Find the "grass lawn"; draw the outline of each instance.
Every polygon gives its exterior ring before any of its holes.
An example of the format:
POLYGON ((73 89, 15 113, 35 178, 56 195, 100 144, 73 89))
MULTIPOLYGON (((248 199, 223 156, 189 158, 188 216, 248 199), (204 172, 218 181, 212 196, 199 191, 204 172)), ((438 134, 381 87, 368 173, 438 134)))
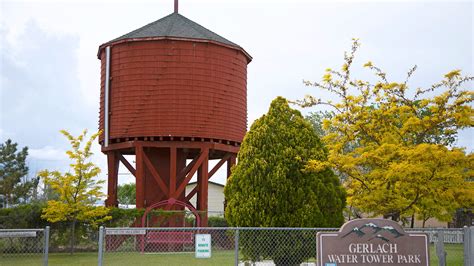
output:
MULTIPOLYGON (((446 264, 448 265, 459 266, 457 265, 462 266, 464 263, 464 248, 462 244, 445 244, 445 250, 447 253, 447 258, 446 256, 447 261, 446 264)), ((434 266, 438 265, 438 258, 436 254, 436 249, 434 244, 430 244, 430 261, 432 266, 434 266)))
MULTIPOLYGON (((104 254, 104 265, 130 265, 134 266, 147 265, 227 265, 234 265, 234 251, 213 251, 211 259, 196 259, 193 252, 181 253, 108 253, 104 254)), ((58 253, 52 253, 49 257, 49 265, 97 265, 98 253, 77 253, 73 255, 58 253)), ((17 256, 13 257, 0 255, 0 266, 13 265, 29 266, 30 265, 42 265, 42 258, 40 255, 30 256, 17 256)), ((463 265, 463 245, 457 244, 445 244, 445 248, 447 253, 447 265, 463 265)), ((438 265, 438 262, 434 245, 430 245, 430 260, 432 266, 438 265)))
MULTIPOLYGON (((130 265, 134 266, 147 265, 227 265, 233 265, 234 261, 233 251, 213 251, 211 259, 196 259, 194 253, 195 252, 179 253, 106 253, 104 256, 104 265, 130 265)), ((49 265, 74 265, 80 266, 98 265, 98 253, 78 253, 71 255, 64 253, 53 253, 49 255, 49 265)), ((0 266, 20 265, 25 266, 42 265, 42 258, 40 255, 28 256, 0 256, 0 266)))
POLYGON ((148 253, 142 254, 138 253, 118 254, 107 254, 104 258, 104 265, 132 265, 138 261, 140 265, 217 265, 234 265, 234 251, 220 251, 218 252, 212 252, 212 257, 208 259, 196 259, 194 252, 182 253, 148 253))

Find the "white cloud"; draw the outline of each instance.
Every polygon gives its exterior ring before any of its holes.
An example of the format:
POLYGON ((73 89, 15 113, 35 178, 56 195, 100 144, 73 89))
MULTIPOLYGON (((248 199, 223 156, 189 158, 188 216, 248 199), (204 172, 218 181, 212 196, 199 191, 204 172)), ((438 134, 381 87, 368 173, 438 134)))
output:
POLYGON ((44 147, 35 149, 31 149, 31 147, 28 151, 30 159, 38 160, 57 161, 63 161, 68 159, 67 155, 64 153, 67 151, 50 146, 46 146, 44 147))

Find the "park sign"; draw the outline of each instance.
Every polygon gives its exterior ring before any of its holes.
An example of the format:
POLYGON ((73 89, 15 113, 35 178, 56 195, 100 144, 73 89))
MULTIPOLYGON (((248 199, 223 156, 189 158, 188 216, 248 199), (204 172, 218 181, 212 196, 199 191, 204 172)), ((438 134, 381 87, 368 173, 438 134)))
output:
POLYGON ((107 228, 106 231, 106 235, 145 235, 146 233, 146 229, 138 228, 107 228))
POLYGON ((3 231, 5 232, 0 232, 0 238, 6 238, 23 237, 36 237, 36 232, 34 231, 3 231))
POLYGON ((374 265, 418 265, 429 266, 428 239, 428 235, 421 233, 406 233, 399 224, 391 220, 381 219, 356 219, 348 222, 343 225, 338 232, 321 232, 317 233, 317 257, 318 266, 374 265))
POLYGON ((196 234, 195 237, 195 258, 211 258, 211 235, 209 234, 196 234))

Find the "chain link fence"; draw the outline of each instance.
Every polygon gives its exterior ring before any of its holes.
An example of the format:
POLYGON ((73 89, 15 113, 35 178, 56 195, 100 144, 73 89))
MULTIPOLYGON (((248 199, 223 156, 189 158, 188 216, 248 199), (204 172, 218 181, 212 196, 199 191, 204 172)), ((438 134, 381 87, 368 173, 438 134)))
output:
POLYGON ((99 265, 157 264, 162 265, 301 265, 315 265, 316 251, 316 233, 324 231, 336 231, 340 228, 101 228, 99 236, 99 265))
POLYGON ((141 265, 155 264, 162 265, 234 265, 235 230, 224 228, 101 228, 99 235, 99 265, 102 265, 100 261, 103 261, 103 265, 130 265, 134 264, 141 265), (196 248, 196 235, 210 235, 210 243, 204 248, 211 253, 210 258, 204 260, 196 258, 195 252, 196 248))
POLYGON ((443 265, 461 265, 465 265, 474 266, 474 252, 472 249, 471 238, 473 238, 474 227, 470 228, 466 227, 464 228, 406 228, 405 231, 410 232, 419 232, 427 234, 430 247, 430 255, 432 264, 443 265))
MULTIPOLYGON (((101 227, 99 231, 98 243, 99 253, 99 265, 146 265, 150 264, 167 265, 295 265, 316 265, 316 233, 321 232, 337 232, 340 228, 233 228, 223 227, 201 228, 107 228, 101 227)), ((44 229, 0 229, 0 265, 48 265, 49 241, 49 226, 44 229)), ((436 265, 441 258, 447 259, 449 265, 474 265, 474 227, 461 229, 427 228, 404 229, 409 232, 422 232, 428 234, 431 248, 431 265, 436 265)))
POLYGON ((0 265, 48 265, 49 230, 49 225, 44 229, 0 229, 0 265))
MULTIPOLYGON (((340 228, 198 228, 102 228, 99 235, 99 265, 142 265, 146 264, 169 265, 259 265, 316 265, 316 233, 321 232, 337 232, 340 228)), ((446 244, 443 248, 448 259, 449 265, 469 265, 472 256, 468 256, 472 246, 465 243, 474 240, 466 240, 465 232, 474 232, 474 228, 454 229, 413 228, 405 231, 427 233, 430 240, 431 265, 437 265, 439 260, 438 249, 441 243, 446 244), (441 236, 443 241, 439 242, 441 236)))
POLYGON ((239 264, 246 265, 316 265, 317 250, 316 245, 317 240, 316 236, 318 232, 331 232, 338 231, 340 228, 243 228, 239 230, 239 256, 238 258, 239 264))
POLYGON ((440 234, 440 232, 443 232, 443 243, 454 244, 462 244, 464 241, 464 229, 462 228, 413 228, 408 228, 404 231, 411 232, 420 232, 425 233, 428 235, 430 244, 431 243, 435 243, 439 241, 438 237, 440 234))

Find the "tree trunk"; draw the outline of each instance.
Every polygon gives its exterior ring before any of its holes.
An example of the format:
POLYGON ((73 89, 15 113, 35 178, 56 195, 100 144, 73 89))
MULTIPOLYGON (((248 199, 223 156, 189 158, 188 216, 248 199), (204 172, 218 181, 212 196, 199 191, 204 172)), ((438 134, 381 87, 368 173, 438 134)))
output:
POLYGON ((4 202, 5 200, 4 208, 9 208, 9 198, 8 194, 6 196, 5 194, 4 202))
POLYGON ((76 219, 73 219, 71 222, 70 239, 70 253, 71 255, 74 254, 75 237, 75 231, 76 219))
POLYGON ((400 213, 394 213, 392 216, 392 220, 396 222, 399 222, 400 220, 400 213))
POLYGON ((414 228, 415 218, 415 213, 413 213, 411 219, 411 228, 414 228))
POLYGON ((398 222, 400 217, 399 213, 390 213, 388 214, 384 214, 383 217, 385 219, 392 219, 390 220, 394 221, 398 222))

